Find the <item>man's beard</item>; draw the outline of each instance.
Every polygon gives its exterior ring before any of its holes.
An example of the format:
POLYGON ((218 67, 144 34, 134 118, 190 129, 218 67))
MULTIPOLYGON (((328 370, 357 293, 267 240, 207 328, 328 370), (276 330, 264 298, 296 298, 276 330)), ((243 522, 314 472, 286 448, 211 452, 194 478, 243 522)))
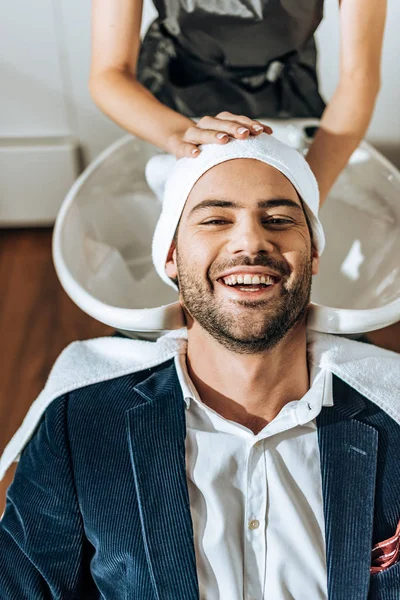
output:
POLYGON ((276 346, 295 325, 305 318, 310 299, 312 276, 312 254, 304 253, 296 280, 287 285, 287 275, 289 275, 289 268, 286 263, 277 261, 263 254, 258 255, 253 261, 247 258, 227 264, 211 267, 207 282, 185 265, 177 251, 177 260, 179 287, 184 306, 195 321, 223 346, 234 352, 244 354, 254 354, 264 352, 276 346), (210 276, 211 272, 220 273, 236 266, 259 266, 269 268, 282 276, 279 296, 257 302, 243 300, 232 303, 227 300, 219 302, 215 297, 213 289, 217 284, 210 276), (229 310, 233 305, 238 309, 229 310))

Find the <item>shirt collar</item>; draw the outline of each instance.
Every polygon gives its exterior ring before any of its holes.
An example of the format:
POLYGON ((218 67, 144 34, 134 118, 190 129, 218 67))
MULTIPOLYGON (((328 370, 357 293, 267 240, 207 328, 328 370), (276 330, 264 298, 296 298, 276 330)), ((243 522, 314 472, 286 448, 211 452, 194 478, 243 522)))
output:
POLYGON ((199 396, 196 389, 189 376, 187 369, 186 358, 186 354, 179 354, 175 356, 175 365, 178 378, 187 409, 190 407, 190 403, 192 399, 200 400, 199 396))
MULTIPOLYGON (((186 354, 178 354, 175 358, 175 366, 179 382, 187 409, 189 409, 191 401, 193 400, 201 402, 199 395, 187 371, 186 354)), ((332 377, 332 372, 321 369, 318 365, 312 365, 310 372, 311 389, 321 384, 321 379, 323 379, 322 406, 333 406, 332 377)))

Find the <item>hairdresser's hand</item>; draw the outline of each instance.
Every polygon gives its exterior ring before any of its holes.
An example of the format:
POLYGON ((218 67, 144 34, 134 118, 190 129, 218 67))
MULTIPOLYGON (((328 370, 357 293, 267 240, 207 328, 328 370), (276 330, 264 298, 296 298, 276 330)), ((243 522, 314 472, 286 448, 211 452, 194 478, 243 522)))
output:
POLYGON ((215 117, 205 116, 184 131, 174 134, 170 137, 169 144, 170 152, 178 158, 187 157, 195 157, 199 155, 201 151, 198 145, 211 143, 222 144, 226 144, 233 138, 244 139, 250 136, 256 136, 263 132, 271 134, 272 130, 269 126, 263 125, 259 121, 227 112, 221 112, 215 117))

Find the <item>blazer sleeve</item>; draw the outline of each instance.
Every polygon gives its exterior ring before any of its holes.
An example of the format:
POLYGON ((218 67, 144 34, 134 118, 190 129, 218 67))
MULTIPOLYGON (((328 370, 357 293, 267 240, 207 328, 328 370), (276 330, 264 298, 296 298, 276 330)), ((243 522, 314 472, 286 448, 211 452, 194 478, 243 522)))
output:
POLYGON ((34 600, 87 598, 92 595, 83 592, 84 569, 83 558, 84 537, 82 519, 75 491, 71 461, 66 429, 68 398, 64 396, 55 400, 46 411, 33 437, 22 453, 13 482, 8 490, 6 508, 0 523, 0 600, 11 600, 26 598, 34 600))

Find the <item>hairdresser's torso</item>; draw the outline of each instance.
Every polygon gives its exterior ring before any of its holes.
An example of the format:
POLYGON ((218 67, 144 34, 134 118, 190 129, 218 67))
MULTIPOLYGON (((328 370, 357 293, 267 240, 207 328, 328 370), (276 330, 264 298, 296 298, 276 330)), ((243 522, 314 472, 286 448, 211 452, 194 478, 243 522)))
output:
POLYGON ((185 49, 203 60, 234 67, 263 66, 272 60, 293 50, 300 50, 313 34, 322 19, 323 11, 323 0, 248 0, 224 0, 218 3, 208 0, 153 0, 159 14, 159 21, 170 35, 176 39, 185 49))
POLYGON ((244 113, 249 116, 290 117, 320 117, 325 106, 318 92, 316 72, 316 50, 313 36, 323 16, 323 0, 251 0, 247 2, 240 0, 226 0, 220 4, 206 0, 154 0, 160 17, 150 27, 143 42, 138 67, 138 77, 161 101, 188 116, 198 116, 198 106, 202 106, 202 113, 218 112, 228 105, 232 112, 244 113))

